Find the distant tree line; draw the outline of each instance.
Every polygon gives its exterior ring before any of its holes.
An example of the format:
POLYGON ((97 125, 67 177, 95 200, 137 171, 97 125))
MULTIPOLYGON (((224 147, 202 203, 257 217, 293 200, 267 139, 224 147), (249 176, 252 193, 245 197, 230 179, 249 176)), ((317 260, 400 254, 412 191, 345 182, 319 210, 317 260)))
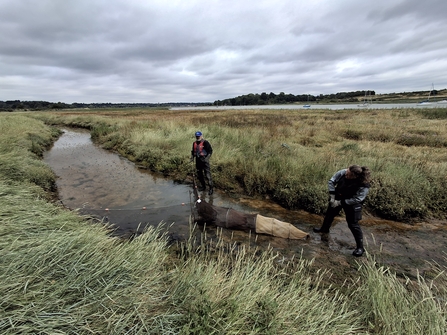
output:
POLYGON ((13 100, 8 101, 0 101, 0 111, 6 111, 23 110, 27 109, 28 110, 39 110, 57 108, 61 109, 62 108, 66 108, 66 104, 60 103, 54 103, 43 101, 27 101, 13 100))
POLYGON ((260 94, 249 94, 222 100, 218 100, 213 103, 216 106, 221 106, 225 105, 229 106, 248 105, 266 105, 300 103, 308 102, 313 103, 320 101, 358 101, 357 98, 365 96, 365 93, 369 95, 375 95, 375 91, 357 91, 353 92, 341 92, 333 94, 326 94, 328 95, 321 94, 316 96, 312 95, 304 94, 299 95, 287 94, 283 92, 276 94, 272 92, 268 94, 264 92, 260 94))
POLYGON ((84 109, 107 108, 132 108, 155 107, 171 107, 194 106, 209 106, 213 104, 209 102, 203 103, 184 103, 186 102, 178 103, 77 103, 77 102, 70 104, 59 102, 58 103, 43 101, 29 101, 12 100, 8 101, 0 101, 0 111, 7 111, 11 112, 15 110, 26 110, 33 111, 50 110, 73 109, 84 109))

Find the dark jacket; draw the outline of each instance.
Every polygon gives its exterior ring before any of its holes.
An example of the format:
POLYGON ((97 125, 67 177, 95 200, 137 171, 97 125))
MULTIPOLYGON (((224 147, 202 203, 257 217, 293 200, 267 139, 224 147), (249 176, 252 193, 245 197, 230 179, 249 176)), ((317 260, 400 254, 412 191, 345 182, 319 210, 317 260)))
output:
POLYGON ((369 191, 370 185, 369 183, 364 183, 360 182, 356 179, 346 179, 346 173, 347 169, 343 169, 335 173, 328 182, 328 188, 330 194, 335 194, 335 200, 341 200, 342 204, 351 205, 359 204, 363 203, 369 191))

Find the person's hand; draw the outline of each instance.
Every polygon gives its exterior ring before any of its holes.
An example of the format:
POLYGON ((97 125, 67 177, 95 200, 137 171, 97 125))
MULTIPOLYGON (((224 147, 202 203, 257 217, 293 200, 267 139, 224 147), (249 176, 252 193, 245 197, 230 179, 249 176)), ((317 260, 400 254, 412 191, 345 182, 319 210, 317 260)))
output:
POLYGON ((331 202, 331 206, 334 208, 339 206, 341 205, 341 201, 339 200, 333 200, 335 201, 331 202))
POLYGON ((194 161, 194 157, 192 155, 190 158, 190 162, 193 162, 194 161))
POLYGON ((205 161, 209 162, 211 155, 207 155, 205 158, 205 161))
POLYGON ((330 197, 329 202, 332 203, 335 201, 335 194, 330 194, 330 197))

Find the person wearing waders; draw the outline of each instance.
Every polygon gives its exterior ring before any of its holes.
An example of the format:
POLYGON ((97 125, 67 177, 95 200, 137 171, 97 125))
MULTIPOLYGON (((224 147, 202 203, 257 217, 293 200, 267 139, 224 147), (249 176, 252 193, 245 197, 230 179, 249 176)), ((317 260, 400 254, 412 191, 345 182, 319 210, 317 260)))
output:
POLYGON ((213 194, 213 183, 210 170, 210 159, 213 152, 212 146, 208 141, 203 138, 202 132, 198 131, 195 134, 196 139, 193 143, 191 154, 191 162, 195 157, 196 165, 196 170, 198 179, 201 185, 198 191, 205 191, 206 189, 205 176, 208 182, 209 190, 208 194, 211 195, 213 194))
POLYGON ((363 234, 359 222, 362 218, 362 206, 369 191, 370 185, 369 181, 370 175, 370 171, 368 167, 361 167, 357 165, 351 165, 349 168, 340 170, 331 177, 328 183, 329 197, 329 204, 321 228, 312 228, 315 233, 328 233, 334 219, 340 212, 343 209, 345 213, 347 224, 353 235, 356 242, 356 248, 352 254, 357 257, 362 256, 364 252, 363 239, 363 234))

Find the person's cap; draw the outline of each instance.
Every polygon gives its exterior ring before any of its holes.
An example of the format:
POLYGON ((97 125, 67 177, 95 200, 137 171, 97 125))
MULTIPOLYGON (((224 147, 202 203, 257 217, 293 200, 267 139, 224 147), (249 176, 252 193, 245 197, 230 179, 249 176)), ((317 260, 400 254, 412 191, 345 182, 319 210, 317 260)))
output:
POLYGON ((196 138, 197 137, 202 136, 202 132, 198 131, 195 133, 196 138))

